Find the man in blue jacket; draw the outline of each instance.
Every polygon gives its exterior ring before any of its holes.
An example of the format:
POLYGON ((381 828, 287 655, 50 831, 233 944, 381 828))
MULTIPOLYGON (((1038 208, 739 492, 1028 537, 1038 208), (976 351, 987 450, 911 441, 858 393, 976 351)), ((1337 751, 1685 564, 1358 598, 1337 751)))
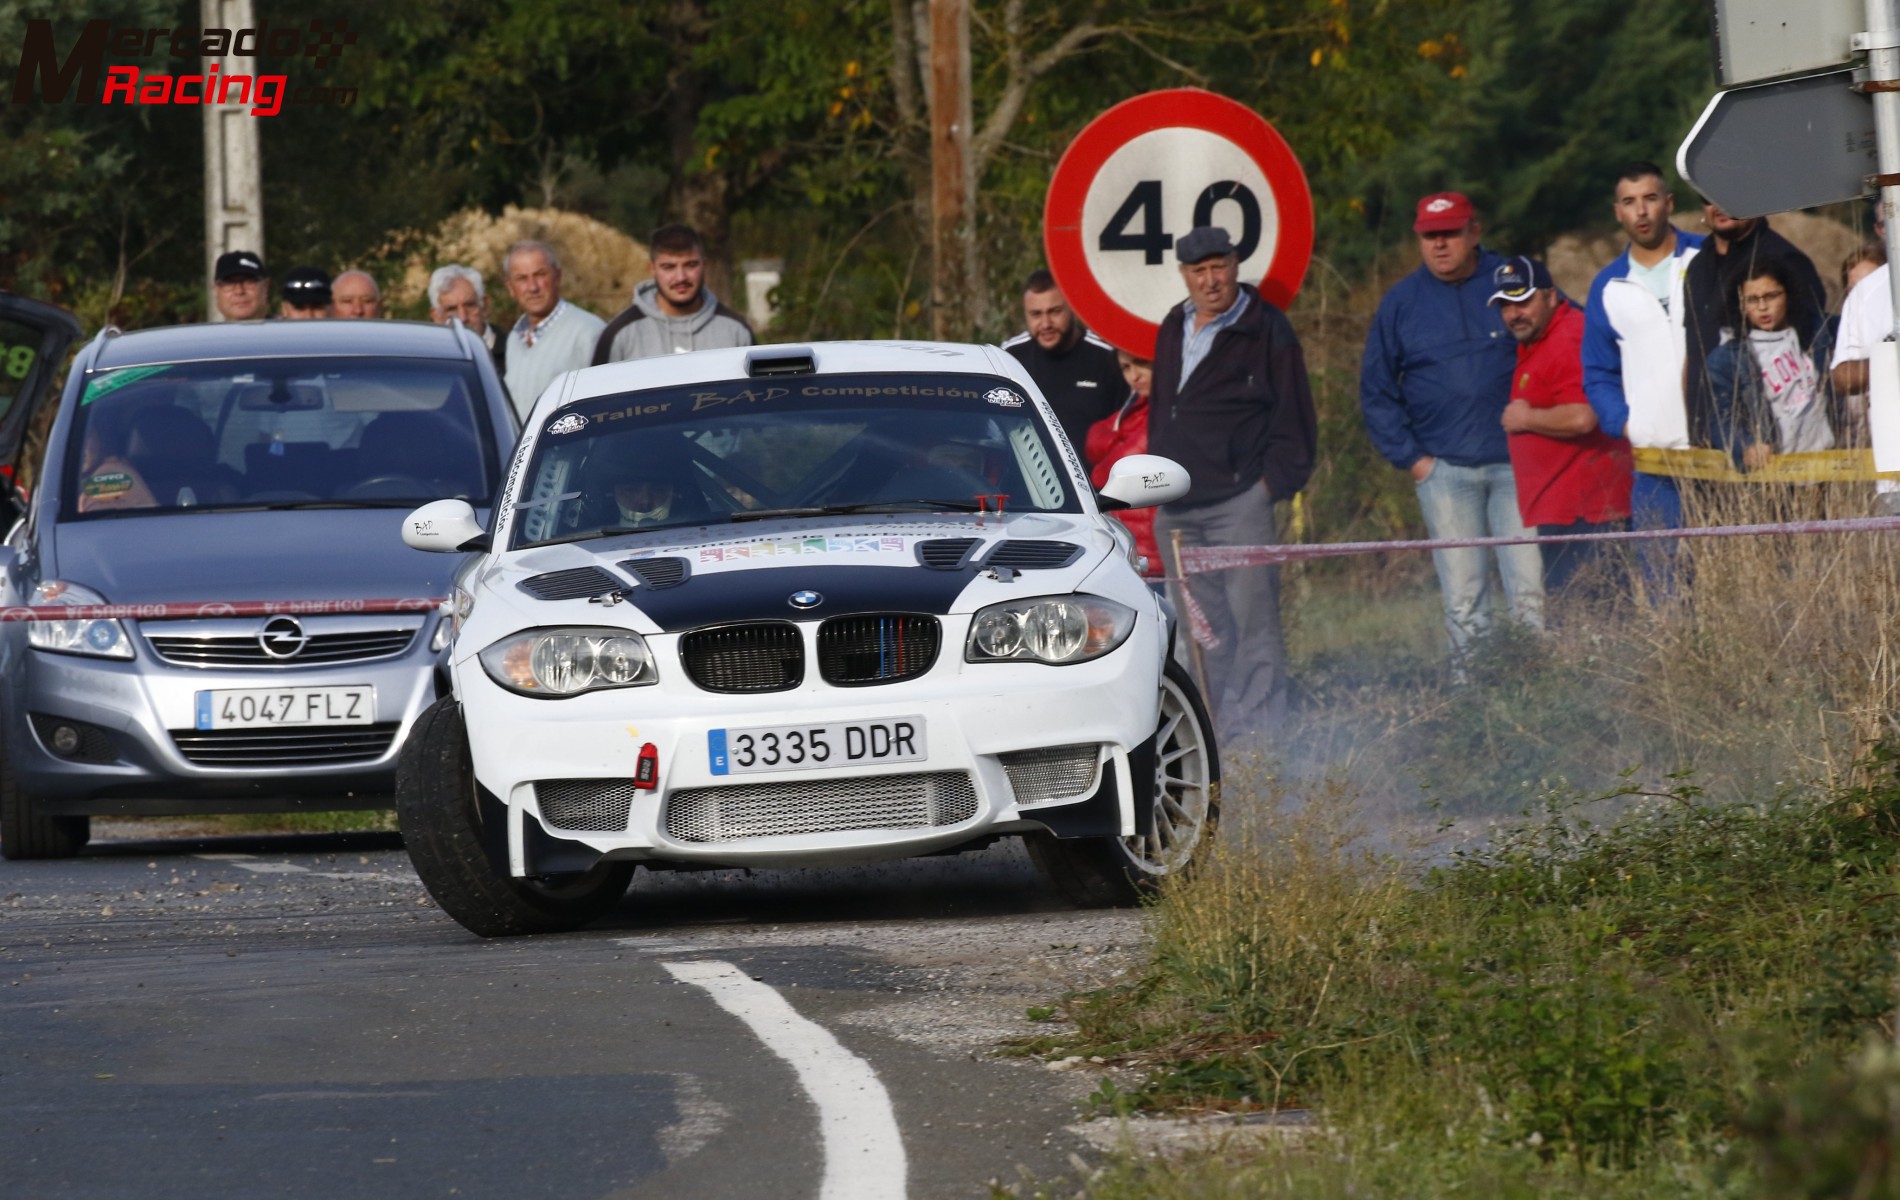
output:
MULTIPOLYGON (((1509 400, 1516 345, 1490 301, 1493 271, 1505 260, 1480 245, 1481 227, 1469 199, 1458 193, 1439 193, 1419 200, 1415 222, 1422 265, 1393 286, 1382 300, 1369 333, 1361 370, 1360 401, 1373 446, 1391 463, 1412 475, 1429 535, 1435 539, 1524 536, 1502 414, 1509 400)), ((1491 621, 1487 555, 1483 549, 1448 549, 1433 552, 1454 660, 1462 659, 1472 637, 1487 630, 1491 621)), ((1528 627, 1542 628, 1542 560, 1536 545, 1497 547, 1497 559, 1512 618, 1528 627)))

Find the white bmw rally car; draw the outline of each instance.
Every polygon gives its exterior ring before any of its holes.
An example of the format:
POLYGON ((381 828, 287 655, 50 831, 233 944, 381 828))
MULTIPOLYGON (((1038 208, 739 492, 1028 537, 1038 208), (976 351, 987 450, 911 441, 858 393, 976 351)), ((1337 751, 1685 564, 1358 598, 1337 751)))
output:
POLYGON ((1172 615, 1137 572, 1130 536, 1104 509, 1156 505, 1185 494, 1189 481, 1177 463, 1147 455, 1122 460, 1099 496, 1035 387, 1012 357, 991 346, 839 342, 707 352, 598 367, 563 376, 537 402, 486 532, 464 501, 434 501, 404 519, 409 546, 473 555, 453 595, 452 691, 419 718, 398 767, 398 820, 419 875, 442 909, 475 933, 492 936, 579 927, 614 908, 638 863, 654 868, 841 865, 980 847, 1003 835, 1021 835, 1044 873, 1080 903, 1113 903, 1190 864, 1217 817, 1218 759, 1201 697, 1171 658, 1172 615))

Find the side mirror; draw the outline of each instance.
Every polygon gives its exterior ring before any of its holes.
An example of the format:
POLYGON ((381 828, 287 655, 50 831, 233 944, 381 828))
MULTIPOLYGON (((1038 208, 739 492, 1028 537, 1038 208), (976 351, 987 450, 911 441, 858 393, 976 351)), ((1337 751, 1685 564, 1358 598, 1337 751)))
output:
POLYGON ((481 527, 471 506, 462 499, 445 499, 431 502, 413 511, 403 519, 402 536, 405 544, 418 550, 447 553, 488 549, 489 537, 481 527))
POLYGON ((1097 494, 1106 502, 1101 505, 1105 510, 1149 508, 1183 499, 1188 493, 1191 485, 1190 475, 1181 465, 1166 457, 1142 454, 1121 458, 1111 466, 1109 477, 1097 494))

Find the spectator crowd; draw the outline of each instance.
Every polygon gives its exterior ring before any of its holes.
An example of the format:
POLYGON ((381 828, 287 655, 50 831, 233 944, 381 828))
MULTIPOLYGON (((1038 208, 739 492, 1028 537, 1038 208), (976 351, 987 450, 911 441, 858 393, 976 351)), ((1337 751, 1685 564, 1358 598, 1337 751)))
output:
MULTIPOLYGON (((1782 456, 1867 444, 1867 359, 1894 326, 1883 240, 1867 242, 1838 266, 1846 301, 1834 317, 1816 264, 1759 218, 1738 219, 1705 202, 1702 235, 1676 227, 1673 198, 1661 167, 1632 161, 1610 181, 1612 211, 1628 242, 1579 302, 1558 290, 1544 262, 1487 248, 1480 215, 1465 195, 1447 191, 1419 199, 1413 225, 1420 264, 1385 292, 1365 340, 1359 403, 1372 446, 1412 481, 1428 536, 1447 541, 1680 527, 1692 480, 1768 473, 1782 456)), ((1227 738, 1272 731, 1287 713, 1287 668, 1276 567, 1256 566, 1180 578, 1166 549, 1275 543, 1275 505, 1304 489, 1316 462, 1318 425, 1300 342, 1284 313, 1240 277, 1238 255, 1225 229, 1206 225, 1175 242, 1183 299, 1161 323, 1152 361, 1113 346, 1082 326, 1050 271, 1031 272, 1022 289, 1023 332, 1003 343, 1041 390, 1099 488, 1116 459, 1148 451, 1179 461, 1193 479, 1188 495, 1155 511, 1122 512, 1155 586, 1171 588, 1177 611, 1195 617, 1210 706, 1227 738)), ((433 321, 460 323, 484 342, 522 414, 560 373, 583 366, 754 343, 750 326, 706 287, 706 246, 692 228, 668 224, 650 238, 652 277, 636 286, 627 308, 606 321, 563 298, 561 259, 542 241, 518 241, 502 258, 503 282, 521 315, 507 331, 492 326, 482 272, 458 263, 436 268, 426 288, 433 321)), ((1455 674, 1496 616, 1539 630, 1548 594, 1586 580, 1605 585, 1599 541, 1439 549, 1433 554, 1455 674)), ((383 296, 368 272, 299 266, 284 274, 275 315, 282 319, 381 317, 383 296)), ((272 281, 259 255, 238 250, 217 259, 214 297, 225 321, 266 318, 272 281)), ((1652 541, 1633 577, 1658 596, 1675 585, 1672 543, 1652 541)), ((1900 504, 1883 481, 1882 503, 1900 504)))
MULTIPOLYGON (((546 386, 564 372, 586 366, 703 349, 750 346, 755 338, 744 317, 721 303, 705 283, 706 259, 702 238, 690 227, 673 223, 653 232, 649 247, 653 278, 636 286, 630 306, 607 322, 562 297, 562 265, 556 251, 544 242, 524 239, 511 246, 502 257, 503 281, 520 314, 512 328, 502 332, 491 325, 484 275, 474 267, 449 263, 432 271, 427 288, 431 319, 440 325, 456 320, 484 342, 519 414, 524 417, 546 386)), ((315 266, 298 266, 285 273, 280 289, 276 319, 382 318, 383 298, 375 278, 361 269, 347 269, 334 277, 315 266)), ((241 249, 220 255, 214 266, 214 301, 222 321, 268 319, 271 278, 260 255, 241 249)))

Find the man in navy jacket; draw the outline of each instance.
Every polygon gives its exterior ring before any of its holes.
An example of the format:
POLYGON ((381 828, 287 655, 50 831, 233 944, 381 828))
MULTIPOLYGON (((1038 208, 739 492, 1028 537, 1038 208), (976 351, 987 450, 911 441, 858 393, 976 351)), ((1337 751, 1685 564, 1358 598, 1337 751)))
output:
MULTIPOLYGON (((1193 229, 1174 245, 1190 298, 1163 318, 1157 337, 1149 413, 1149 452, 1174 459, 1187 469, 1192 482, 1188 496, 1157 511, 1156 537, 1165 555, 1176 530, 1185 546, 1262 545, 1275 542, 1273 502, 1290 499, 1304 487, 1313 470, 1317 445, 1317 422, 1301 346, 1285 314, 1240 280, 1238 256, 1226 230, 1210 226, 1193 229)), ((1208 699, 1225 742, 1236 749, 1283 724, 1287 701, 1286 655, 1279 610, 1278 568, 1261 566, 1211 572, 1193 577, 1192 593, 1220 646, 1206 658, 1208 699)))
MULTIPOLYGON (((1502 415, 1509 398, 1516 353, 1514 340, 1490 303, 1493 271, 1505 260, 1480 246, 1481 227, 1469 199, 1458 193, 1439 193, 1419 200, 1414 226, 1423 262, 1384 295, 1369 333, 1362 363, 1360 397, 1367 428, 1376 449, 1393 465, 1412 474, 1429 536, 1435 539, 1524 536, 1502 415)), ((1487 555, 1481 548, 1434 551, 1454 660, 1462 659, 1471 638, 1487 630, 1491 621, 1487 555)), ((1497 548, 1497 560, 1513 620, 1541 629, 1543 597, 1539 548, 1528 545, 1497 548)))

